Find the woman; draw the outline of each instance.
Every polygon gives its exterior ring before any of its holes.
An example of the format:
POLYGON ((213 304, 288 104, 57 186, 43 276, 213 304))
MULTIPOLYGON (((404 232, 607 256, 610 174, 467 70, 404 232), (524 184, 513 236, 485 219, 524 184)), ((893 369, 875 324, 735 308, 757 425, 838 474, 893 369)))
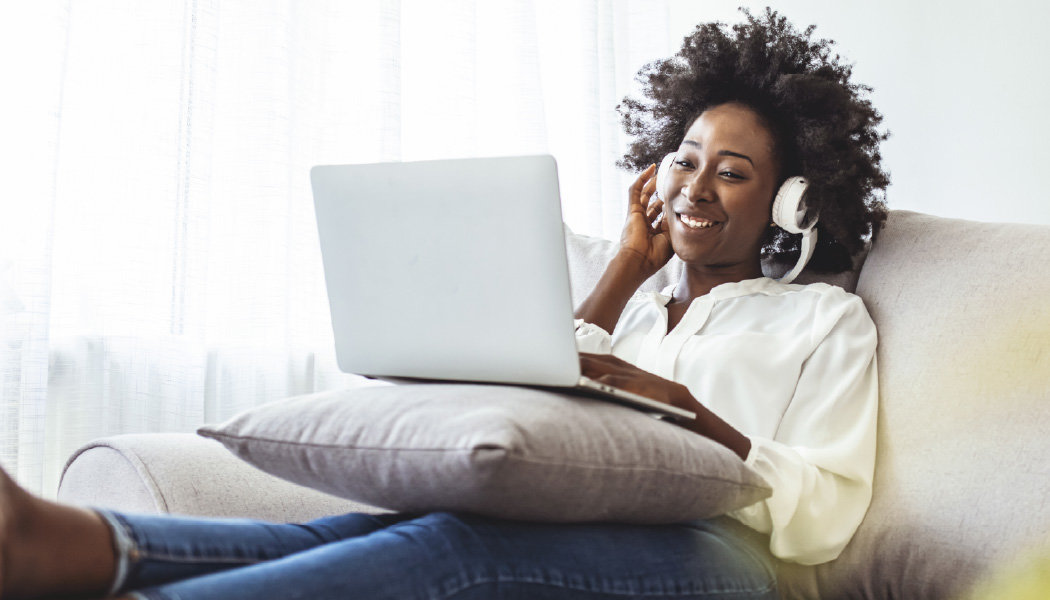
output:
POLYGON ((884 219, 884 206, 872 194, 888 184, 877 154, 879 115, 858 95, 867 89, 849 82, 849 68, 829 57, 829 41, 812 41, 769 10, 729 33, 717 23, 699 27, 676 57, 646 67, 648 102, 627 100, 623 110, 628 131, 638 137, 623 165, 636 168, 649 163, 630 190, 630 210, 619 252, 577 314, 580 349, 583 371, 592 377, 698 413, 698 419, 683 426, 724 444, 766 477, 774 491, 769 499, 720 519, 663 526, 522 523, 450 513, 337 516, 300 525, 135 516, 58 505, 32 497, 5 475, 0 480, 0 580, 3 599, 75 593, 143 598, 702 598, 776 598, 774 558, 814 564, 835 558, 851 537, 869 503, 874 454, 875 401, 875 330, 859 299, 827 284, 789 285, 761 276, 762 254, 794 256, 799 239, 769 224, 774 193, 789 175, 803 174, 809 181, 808 203, 820 213, 820 240, 812 264, 826 271, 843 271, 884 219), (686 264, 679 283, 662 294, 634 295, 639 285, 674 255, 686 264), (661 184, 665 197, 653 200, 655 161, 669 151, 676 155, 661 184))

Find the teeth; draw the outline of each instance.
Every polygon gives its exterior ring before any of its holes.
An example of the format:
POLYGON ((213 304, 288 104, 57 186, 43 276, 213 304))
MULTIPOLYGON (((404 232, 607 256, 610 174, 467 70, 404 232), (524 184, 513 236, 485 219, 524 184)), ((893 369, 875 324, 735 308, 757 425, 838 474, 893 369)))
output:
POLYGON ((692 228, 708 228, 714 226, 715 222, 700 219, 696 219, 692 217, 683 214, 679 216, 681 221, 688 226, 692 228))

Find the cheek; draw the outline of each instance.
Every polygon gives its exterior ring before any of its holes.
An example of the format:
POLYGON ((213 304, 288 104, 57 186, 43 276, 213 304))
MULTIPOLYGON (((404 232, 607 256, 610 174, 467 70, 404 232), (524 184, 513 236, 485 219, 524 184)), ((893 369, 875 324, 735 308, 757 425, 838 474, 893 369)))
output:
POLYGON ((730 222, 732 235, 734 239, 734 245, 738 245, 742 248, 747 248, 749 252, 760 249, 767 240, 772 213, 772 201, 751 197, 748 201, 738 208, 730 222))
POLYGON ((748 194, 747 196, 736 199, 734 209, 736 225, 749 230, 762 229, 766 228, 772 219, 772 201, 765 198, 763 194, 748 194))

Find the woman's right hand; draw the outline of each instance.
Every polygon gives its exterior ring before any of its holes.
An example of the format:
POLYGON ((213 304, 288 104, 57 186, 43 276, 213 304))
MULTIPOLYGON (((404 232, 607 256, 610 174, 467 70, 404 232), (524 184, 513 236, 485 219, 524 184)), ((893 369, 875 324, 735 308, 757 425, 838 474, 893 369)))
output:
POLYGON ((665 264, 673 254, 666 222, 657 218, 662 208, 662 203, 659 199, 649 204, 655 188, 656 165, 652 165, 642 173, 629 189, 629 208, 626 223, 622 232, 620 248, 617 254, 610 262, 587 298, 580 304, 575 313, 576 317, 612 333, 627 302, 642 284, 665 264))
POLYGON ((651 201, 655 189, 657 165, 653 164, 639 175, 629 189, 629 201, 627 219, 622 233, 619 254, 624 260, 639 261, 639 267, 647 277, 659 270, 673 255, 666 219, 661 216, 663 205, 662 199, 651 201))

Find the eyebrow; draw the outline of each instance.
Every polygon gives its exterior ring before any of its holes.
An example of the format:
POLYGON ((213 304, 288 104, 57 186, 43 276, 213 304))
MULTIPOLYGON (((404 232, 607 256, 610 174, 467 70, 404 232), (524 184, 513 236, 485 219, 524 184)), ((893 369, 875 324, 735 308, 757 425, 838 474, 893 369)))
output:
MULTIPOLYGON (((722 150, 717 153, 717 155, 722 156, 731 156, 741 158, 746 160, 754 166, 754 162, 749 156, 739 153, 728 150, 722 150)), ((699 149, 702 145, 695 141, 691 140, 684 140, 681 144, 688 144, 696 147, 699 149)))

